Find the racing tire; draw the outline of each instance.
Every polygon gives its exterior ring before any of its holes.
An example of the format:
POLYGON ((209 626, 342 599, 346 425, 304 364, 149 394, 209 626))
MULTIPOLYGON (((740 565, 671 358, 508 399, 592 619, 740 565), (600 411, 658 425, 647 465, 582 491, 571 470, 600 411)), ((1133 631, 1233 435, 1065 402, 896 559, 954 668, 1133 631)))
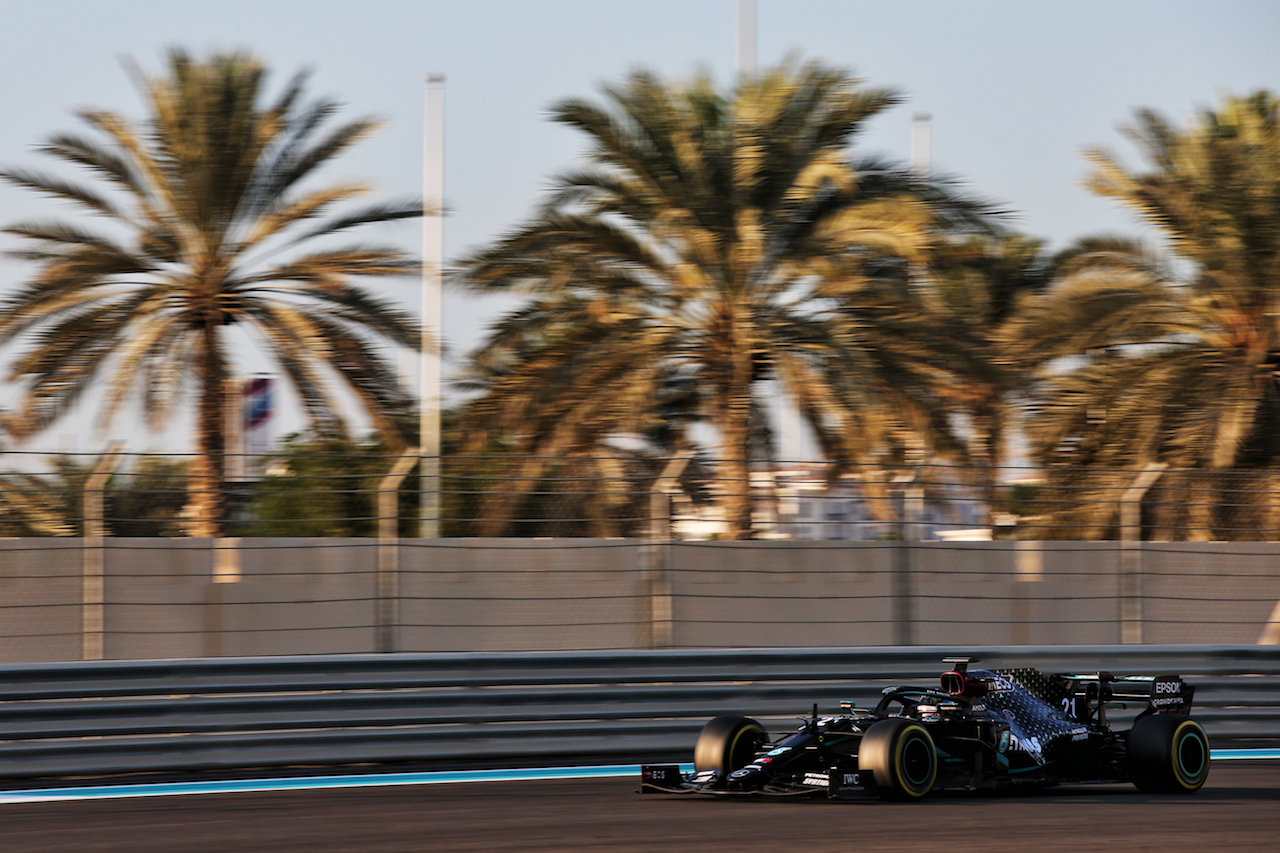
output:
POLYGON ((1208 776, 1210 761, 1209 739, 1200 724, 1193 719, 1182 715, 1155 714, 1137 720, 1127 738, 1127 757, 1129 770, 1135 785, 1141 791, 1151 793, 1193 793, 1203 786, 1208 776))
POLYGON ((924 797, 933 787, 937 773, 937 753, 931 735, 920 723, 907 719, 886 719, 874 723, 862 738, 858 754, 859 771, 870 771, 877 792, 882 799, 912 801, 924 797))
POLYGON ((749 764, 755 759, 759 745, 768 742, 767 734, 761 724, 754 719, 732 715, 722 715, 713 719, 704 726, 696 742, 694 754, 694 766, 696 771, 717 770, 723 779, 734 770, 749 764))

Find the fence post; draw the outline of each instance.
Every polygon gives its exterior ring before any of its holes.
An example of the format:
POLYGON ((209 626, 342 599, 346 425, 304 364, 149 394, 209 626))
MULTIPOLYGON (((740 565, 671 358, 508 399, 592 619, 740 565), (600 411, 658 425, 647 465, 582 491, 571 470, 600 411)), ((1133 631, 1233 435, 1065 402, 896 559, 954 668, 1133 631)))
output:
POLYGON ((105 652, 105 539, 106 533, 104 505, 105 486, 120 461, 124 446, 122 442, 111 442, 107 451, 98 461, 86 481, 83 498, 84 508, 84 534, 82 556, 82 660, 103 660, 105 652))
POLYGON ((671 538, 671 495, 678 491, 678 479, 694 452, 690 449, 683 449, 669 460, 650 489, 649 512, 649 542, 645 548, 643 583, 648 610, 647 617, 643 620, 645 636, 641 638, 641 648, 665 648, 672 644, 674 632, 673 595, 670 575, 665 558, 667 546, 671 538))
POLYGON ((1126 644, 1139 644, 1143 642, 1143 608, 1141 503, 1146 493, 1155 483, 1167 467, 1166 463, 1151 463, 1139 474, 1121 497, 1120 518, 1121 546, 1120 605, 1121 631, 1121 643, 1126 644))
POLYGON ((420 449, 415 447, 406 450, 378 484, 378 556, 377 577, 376 648, 381 654, 397 651, 400 597, 398 514, 398 490, 405 477, 419 461, 420 449))

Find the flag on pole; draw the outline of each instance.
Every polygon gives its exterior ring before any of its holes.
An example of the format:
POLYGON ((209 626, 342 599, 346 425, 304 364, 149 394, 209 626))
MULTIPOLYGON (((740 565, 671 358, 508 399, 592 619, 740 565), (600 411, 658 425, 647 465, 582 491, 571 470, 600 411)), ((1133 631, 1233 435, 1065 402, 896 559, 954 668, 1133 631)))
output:
MULTIPOLYGON (((274 411, 274 397, 271 377, 259 375, 246 380, 242 388, 245 450, 252 457, 259 456, 268 452, 270 448, 270 434, 269 427, 274 411)), ((251 460, 251 466, 257 460, 251 460)))

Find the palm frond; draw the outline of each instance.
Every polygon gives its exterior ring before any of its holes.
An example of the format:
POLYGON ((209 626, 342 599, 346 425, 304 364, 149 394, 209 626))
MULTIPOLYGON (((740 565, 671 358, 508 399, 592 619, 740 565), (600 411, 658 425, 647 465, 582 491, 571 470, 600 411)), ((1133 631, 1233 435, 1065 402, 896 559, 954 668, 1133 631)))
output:
POLYGON ((58 177, 34 171, 18 169, 0 169, 0 180, 24 188, 55 198, 72 201, 94 212, 112 216, 122 215, 107 198, 88 187, 72 183, 58 177))

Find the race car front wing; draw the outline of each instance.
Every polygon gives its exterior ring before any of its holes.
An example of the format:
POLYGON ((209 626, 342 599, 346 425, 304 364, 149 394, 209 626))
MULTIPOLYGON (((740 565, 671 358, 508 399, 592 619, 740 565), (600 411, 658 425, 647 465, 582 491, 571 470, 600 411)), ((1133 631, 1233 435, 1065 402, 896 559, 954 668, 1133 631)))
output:
POLYGON ((686 774, 675 764, 642 765, 640 793, 697 794, 731 797, 819 797, 850 799, 876 795, 876 790, 868 778, 869 774, 855 770, 832 768, 825 772, 812 771, 778 778, 760 789, 734 790, 723 785, 718 770, 697 771, 686 774))

